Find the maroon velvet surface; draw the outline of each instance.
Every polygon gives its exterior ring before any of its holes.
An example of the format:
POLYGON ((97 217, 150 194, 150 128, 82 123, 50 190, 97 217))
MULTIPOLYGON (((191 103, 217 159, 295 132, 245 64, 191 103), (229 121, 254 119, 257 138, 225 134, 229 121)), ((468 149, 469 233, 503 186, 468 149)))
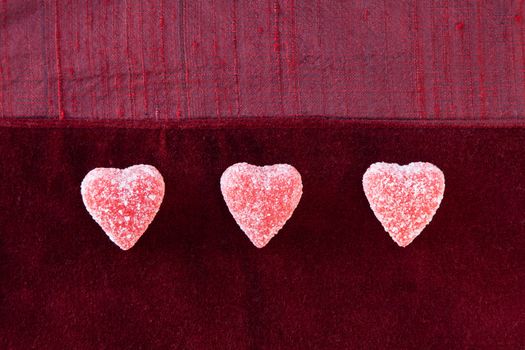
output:
POLYGON ((150 120, 270 116, 278 117, 329 116, 349 118, 409 119, 499 120, 523 120, 525 115, 525 13, 523 0, 406 0, 400 1, 368 0, 275 0, 259 1, 209 0, 103 0, 89 1, 67 0, 3 0, 0 4, 0 116, 8 118, 35 117, 74 119, 146 119, 150 120))
POLYGON ((214 128, 203 125, 187 128, 28 128, 5 127, 0 129, 0 298, 0 347, 5 349, 52 348, 96 349, 104 348, 259 349, 344 349, 352 348, 443 349, 517 349, 525 347, 524 257, 525 251, 524 215, 525 181, 523 177, 525 137, 523 129, 430 128, 318 122, 308 123, 229 125, 214 128), (166 196, 157 218, 134 248, 126 252, 113 245, 82 206, 79 187, 83 176, 92 168, 102 166, 124 167, 138 163, 154 164, 163 174, 166 182, 166 196), (371 162, 380 161, 405 163, 420 160, 432 162, 443 170, 447 179, 444 199, 433 221, 408 248, 400 248, 389 238, 371 212, 361 188, 361 176, 371 162), (224 168, 240 160, 262 165, 283 162, 293 164, 303 175, 304 195, 293 217, 267 247, 259 250, 253 246, 236 225, 221 197, 218 181, 224 168))

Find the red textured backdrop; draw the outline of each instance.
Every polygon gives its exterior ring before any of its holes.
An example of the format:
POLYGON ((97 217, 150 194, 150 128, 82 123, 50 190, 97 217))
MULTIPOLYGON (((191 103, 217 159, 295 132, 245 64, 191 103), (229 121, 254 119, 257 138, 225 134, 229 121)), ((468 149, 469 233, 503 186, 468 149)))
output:
POLYGON ((132 1, 103 0, 91 1, 65 0, 1 0, 0 8, 0 115, 6 117, 33 117, 83 119, 147 118, 152 119, 219 118, 246 116, 332 116, 349 118, 398 119, 524 120, 525 111, 525 13, 523 0, 435 1, 395 1, 373 0, 345 1, 324 0, 312 1, 284 0, 250 1, 213 0, 186 1, 156 0, 132 1))
POLYGON ((354 1, 98 0, 0 0, 0 349, 180 348, 185 349, 525 349, 525 184, 525 0, 354 1), (155 165, 166 178, 166 198, 156 219, 132 251, 122 252, 110 242, 83 207, 78 188, 83 177, 93 167, 123 167, 140 162, 155 165), (405 250, 391 241, 369 209, 361 187, 361 175, 375 161, 399 162, 430 161, 444 170, 447 186, 443 203, 429 227, 405 250), (261 251, 253 247, 235 224, 220 195, 219 176, 226 167, 240 160, 262 165, 283 162, 293 164, 303 175, 304 195, 294 215, 277 237, 261 251))
POLYGON ((0 349, 150 349, 513 349, 525 349, 525 284, 524 159, 525 136, 522 129, 429 128, 415 127, 373 127, 340 122, 246 124, 233 122, 226 126, 158 129, 128 128, 0 128, 0 214, 0 349), (157 217, 135 247, 125 252, 112 244, 84 208, 80 195, 80 181, 91 168, 102 166, 123 167, 138 163, 152 164, 160 170, 166 180, 166 196, 157 217), (370 209, 361 187, 362 174, 373 161, 404 162, 422 159, 438 165, 446 175, 445 197, 432 222, 410 246, 401 249, 388 237, 370 209), (224 169, 240 160, 258 164, 291 163, 303 174, 304 194, 292 218, 264 249, 255 248, 236 225, 221 196, 219 178, 224 169))

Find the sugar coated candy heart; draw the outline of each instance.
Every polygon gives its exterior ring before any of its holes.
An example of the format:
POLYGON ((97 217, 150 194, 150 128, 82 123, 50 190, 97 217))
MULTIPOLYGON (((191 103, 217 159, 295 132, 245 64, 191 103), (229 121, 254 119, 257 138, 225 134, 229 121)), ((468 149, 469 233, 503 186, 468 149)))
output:
POLYGON ((130 249, 139 239, 153 220, 161 205, 165 191, 165 186, 163 178, 159 171, 154 167, 149 165, 135 165, 125 169, 105 168, 95 168, 86 175, 81 185, 81 192, 84 204, 90 214, 114 243, 124 250, 130 249))
POLYGON ((439 168, 432 164, 423 162, 416 162, 401 166, 397 164, 385 163, 373 163, 363 175, 363 186, 365 194, 375 215, 392 238, 400 246, 405 247, 413 241, 431 221, 439 206, 443 197, 445 186, 444 174, 439 168))
POLYGON ((286 164, 278 164, 270 166, 256 166, 245 163, 237 163, 226 169, 220 180, 221 190, 225 201, 232 215, 237 223, 256 247, 262 248, 276 235, 293 213, 299 202, 302 195, 302 182, 300 174, 293 166, 286 164))

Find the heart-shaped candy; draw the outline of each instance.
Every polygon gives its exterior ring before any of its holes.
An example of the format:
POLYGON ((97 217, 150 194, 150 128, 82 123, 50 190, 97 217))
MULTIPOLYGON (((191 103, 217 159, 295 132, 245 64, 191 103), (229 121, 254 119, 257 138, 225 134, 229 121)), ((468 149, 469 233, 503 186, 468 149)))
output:
POLYGON ((81 192, 84 204, 90 214, 114 243, 124 250, 130 249, 139 239, 153 220, 161 205, 165 191, 165 186, 163 178, 159 171, 154 167, 149 165, 135 165, 125 169, 105 168, 95 168, 86 175, 81 185, 81 192))
POLYGON ((292 215, 300 200, 302 193, 302 182, 300 174, 293 166, 286 164, 278 164, 270 166, 256 166, 245 163, 237 163, 225 170, 220 180, 221 190, 225 201, 232 215, 237 223, 256 247, 262 248, 274 237, 292 215))
POLYGON ((373 163, 363 175, 363 188, 372 210, 385 229, 399 246, 405 247, 413 241, 431 221, 439 206, 443 197, 445 186, 444 173, 433 164, 422 162, 417 162, 402 166, 396 164, 382 163, 373 163))

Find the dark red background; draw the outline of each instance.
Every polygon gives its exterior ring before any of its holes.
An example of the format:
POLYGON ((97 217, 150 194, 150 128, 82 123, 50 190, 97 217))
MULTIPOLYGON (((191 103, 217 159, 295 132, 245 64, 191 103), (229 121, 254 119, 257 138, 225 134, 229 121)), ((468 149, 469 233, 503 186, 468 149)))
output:
POLYGON ((72 348, 79 349, 120 348, 341 349, 356 348, 525 349, 525 158, 525 13, 523 0, 360 1, 104 0, 0 0, 0 337, 0 348, 72 348), (84 209, 79 192, 80 181, 90 169, 101 166, 125 167, 139 162, 155 165, 166 178, 166 198, 156 219, 134 249, 124 252, 113 245, 84 209), (361 175, 375 161, 399 162, 430 161, 446 173, 446 195, 431 225, 406 249, 399 248, 385 233, 368 206, 361 187, 361 175), (240 160, 255 164, 290 163, 302 173, 305 193, 292 219, 263 250, 255 249, 236 225, 221 197, 218 182, 223 169, 240 160))
POLYGON ((524 258, 525 244, 523 207, 525 195, 523 176, 525 138, 522 129, 433 128, 365 125, 348 122, 274 122, 236 123, 214 128, 203 122, 190 128, 145 129, 141 128, 5 128, 0 131, 2 181, 0 185, 0 290, 2 298, 0 331, 3 348, 167 348, 293 348, 298 349, 371 348, 516 349, 525 347, 524 258), (112 244, 83 207, 78 184, 90 169, 101 166, 123 167, 138 163, 154 164, 166 179, 166 196, 158 216, 136 246, 125 252, 112 244), (372 161, 405 162, 422 159, 438 165, 446 175, 445 199, 432 222, 408 248, 400 248, 385 233, 369 208, 361 186, 362 175, 372 161), (294 215, 279 234, 263 249, 255 248, 236 225, 221 197, 219 179, 223 169, 240 160, 256 164, 291 163, 302 173, 305 193, 294 215))

